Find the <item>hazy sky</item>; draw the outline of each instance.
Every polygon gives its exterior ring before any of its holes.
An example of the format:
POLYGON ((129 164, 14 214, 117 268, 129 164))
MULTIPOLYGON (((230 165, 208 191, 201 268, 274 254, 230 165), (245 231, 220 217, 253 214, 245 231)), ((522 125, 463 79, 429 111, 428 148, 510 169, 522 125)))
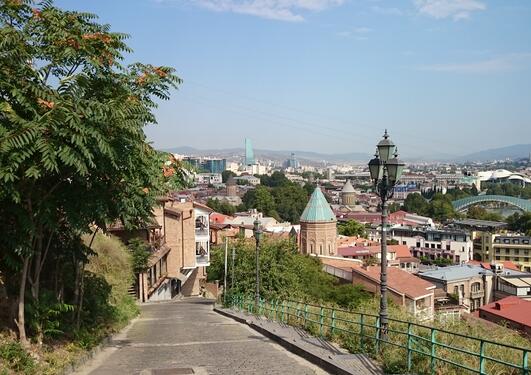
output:
POLYGON ((174 66, 184 82, 168 102, 161 103, 157 113, 159 124, 146 129, 150 138, 159 149, 185 145, 200 148, 243 147, 243 137, 251 137, 256 148, 334 152, 371 152, 386 127, 404 157, 439 153, 462 154, 483 149, 519 143, 531 143, 531 1, 525 0, 142 0, 62 0, 55 3, 61 7, 98 13, 101 22, 112 24, 112 30, 131 34, 129 44, 134 50, 127 60, 174 66))

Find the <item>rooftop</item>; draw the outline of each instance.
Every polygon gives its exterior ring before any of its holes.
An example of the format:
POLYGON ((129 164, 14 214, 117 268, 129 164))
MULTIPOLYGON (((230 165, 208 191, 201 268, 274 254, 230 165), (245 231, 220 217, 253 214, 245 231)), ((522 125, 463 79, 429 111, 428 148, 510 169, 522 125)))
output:
POLYGON ((351 180, 347 180, 345 184, 342 189, 342 193, 355 193, 355 191, 350 181, 351 180))
MULTIPOLYGON (((394 267, 390 267, 387 269, 388 283, 388 287, 413 299, 415 299, 430 294, 435 289, 435 285, 429 282, 400 269, 394 267)), ((351 270, 355 273, 360 274, 370 279, 379 285, 380 281, 380 266, 371 266, 366 268, 362 267, 356 267, 351 270)))
POLYGON ((501 317, 501 318, 521 324, 528 327, 531 327, 531 301, 524 300, 515 296, 510 296, 480 307, 480 318, 482 312, 484 312, 501 317))
POLYGON ((336 221, 336 217, 321 190, 318 186, 312 194, 308 203, 300 218, 300 222, 327 222, 336 221))

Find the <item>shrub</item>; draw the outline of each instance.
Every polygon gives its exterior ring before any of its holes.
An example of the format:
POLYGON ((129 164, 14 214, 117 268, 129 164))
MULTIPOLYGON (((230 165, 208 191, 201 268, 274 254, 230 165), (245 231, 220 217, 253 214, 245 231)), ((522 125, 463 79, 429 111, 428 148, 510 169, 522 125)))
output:
MULTIPOLYGON (((0 344, 0 359, 2 359, 2 362, 8 366, 8 369, 26 374, 32 374, 35 372, 36 366, 35 362, 29 354, 22 346, 19 342, 8 342, 6 343, 0 344)), ((0 370, 5 370, 1 366, 0 370)))

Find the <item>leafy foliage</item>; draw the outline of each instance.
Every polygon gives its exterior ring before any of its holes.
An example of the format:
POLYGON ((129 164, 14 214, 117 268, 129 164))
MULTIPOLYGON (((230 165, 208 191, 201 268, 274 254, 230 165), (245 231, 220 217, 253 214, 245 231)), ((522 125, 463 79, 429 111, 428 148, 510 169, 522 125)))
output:
POLYGON ((128 244, 128 248, 131 253, 133 273, 137 274, 146 271, 148 268, 148 262, 151 255, 148 244, 144 241, 138 238, 132 238, 128 244))
MULTIPOLYGON (((144 126, 156 123, 153 112, 157 100, 168 100, 170 91, 181 82, 170 67, 139 63, 123 66, 123 54, 131 50, 126 44, 127 35, 111 31, 110 26, 98 23, 94 14, 59 9, 50 1, 17 0, 0 2, 0 146, 0 225, 9 236, 0 236, 0 272, 9 276, 6 281, 10 301, 15 301, 18 293, 25 294, 24 282, 31 295, 30 320, 38 325, 36 332, 43 332, 45 322, 58 316, 59 306, 76 305, 77 315, 82 315, 83 268, 91 253, 90 246, 81 242, 82 233, 91 233, 94 226, 104 229, 110 223, 121 221, 128 229, 142 225, 151 217, 155 197, 184 183, 178 163, 156 152, 146 141, 144 126), (43 295, 42 290, 53 291, 55 299, 40 301, 43 295)), ((26 343, 24 310, 18 313, 17 323, 21 340, 26 343)))
POLYGON ((221 201, 217 199, 215 199, 209 198, 206 203, 207 206, 211 208, 215 211, 226 215, 233 215, 236 211, 236 207, 225 201, 221 201))
POLYGON ((347 221, 338 223, 338 233, 342 235, 349 236, 356 236, 365 237, 366 235, 366 229, 364 225, 360 223, 355 220, 349 220, 347 221))
POLYGON ((270 176, 264 175, 260 176, 261 184, 254 189, 247 191, 243 198, 243 203, 247 209, 255 208, 267 215, 283 221, 288 221, 292 223, 298 223, 301 215, 308 201, 310 195, 315 187, 311 184, 307 184, 303 187, 287 179, 283 173, 276 171, 270 176))
MULTIPOLYGON (((280 241, 264 240, 260 247, 260 293, 263 298, 270 299, 294 298, 312 301, 321 301, 332 302, 345 307, 355 306, 369 297, 362 289, 351 285, 342 285, 332 276, 322 270, 322 264, 317 258, 299 254, 294 244, 288 241, 280 241)), ((251 243, 241 240, 234 244, 236 256, 234 270, 234 285, 230 287, 229 293, 244 294, 254 293, 255 287, 255 248, 251 243)), ((208 277, 211 280, 223 280, 224 258, 224 248, 212 248, 208 277)), ((229 266, 228 280, 232 279, 232 271, 229 266)))
POLYGON ((469 218, 482 220, 499 221, 499 222, 503 221, 503 219, 501 215, 496 213, 490 212, 483 208, 478 206, 471 206, 467 211, 467 217, 469 218))
POLYGON ((36 365, 35 362, 29 353, 24 349, 20 343, 16 342, 8 342, 4 343, 0 343, 0 370, 5 370, 4 363, 8 369, 21 373, 27 374, 31 374, 35 373, 35 369, 36 365))
POLYGON ((518 232, 525 233, 529 236, 531 236, 531 212, 519 213, 517 212, 507 218, 507 222, 510 229, 518 232))
POLYGON ((524 199, 531 199, 531 184, 524 187, 510 182, 505 183, 485 183, 484 188, 488 189, 487 190, 487 194, 492 195, 504 195, 523 198, 524 199))

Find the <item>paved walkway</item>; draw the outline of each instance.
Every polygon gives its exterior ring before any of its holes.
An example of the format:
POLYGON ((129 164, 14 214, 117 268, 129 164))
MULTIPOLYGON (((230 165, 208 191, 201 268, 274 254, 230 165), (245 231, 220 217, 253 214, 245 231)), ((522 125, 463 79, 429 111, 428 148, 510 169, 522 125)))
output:
POLYGON ((248 325, 258 332, 262 333, 280 343, 284 347, 288 348, 291 352, 299 354, 333 373, 342 374, 369 375, 384 374, 381 368, 375 361, 363 354, 351 354, 346 350, 322 338, 312 336, 302 329, 278 322, 269 320, 263 317, 258 317, 229 309, 215 308, 218 312, 248 325))
POLYGON ((192 298, 179 301, 142 305, 141 316, 126 331, 114 338, 110 345, 75 374, 108 375, 127 374, 150 375, 209 374, 326 374, 323 370, 295 355, 248 327, 214 312, 212 302, 204 299, 192 298))

